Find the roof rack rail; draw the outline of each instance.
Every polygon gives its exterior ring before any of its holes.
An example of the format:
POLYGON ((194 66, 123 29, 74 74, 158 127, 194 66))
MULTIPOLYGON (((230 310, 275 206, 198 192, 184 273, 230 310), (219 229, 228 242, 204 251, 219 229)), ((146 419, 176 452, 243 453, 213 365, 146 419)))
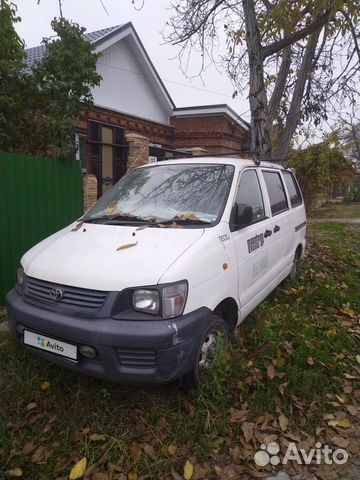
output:
MULTIPOLYGON (((254 153, 249 150, 238 150, 240 151, 229 152, 215 153, 211 153, 196 155, 192 157, 185 157, 188 158, 193 158, 212 157, 216 157, 231 156, 236 155, 236 156, 245 154, 252 158, 256 166, 260 166, 261 162, 266 161, 272 163, 278 163, 286 169, 290 168, 289 167, 286 162, 288 160, 284 158, 271 159, 267 159, 261 160, 257 157, 255 153, 254 153)), ((165 158, 160 160, 169 160, 172 158, 165 158)), ((183 157, 176 157, 176 159, 180 159, 183 157)))

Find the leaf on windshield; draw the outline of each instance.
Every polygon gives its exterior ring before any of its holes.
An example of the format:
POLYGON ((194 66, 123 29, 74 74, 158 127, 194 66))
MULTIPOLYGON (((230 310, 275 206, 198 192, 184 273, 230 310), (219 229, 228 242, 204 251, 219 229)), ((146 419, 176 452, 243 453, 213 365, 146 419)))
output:
POLYGON ((185 220, 189 219, 190 220, 199 221, 200 219, 198 216, 192 213, 184 213, 177 215, 172 219, 175 221, 178 219, 185 220))
POLYGON ((117 251, 127 249, 137 245, 138 242, 133 243, 125 244, 120 246, 116 249, 117 251))
POLYGON ((82 221, 78 223, 71 231, 77 231, 83 226, 84 222, 85 221, 82 221))
POLYGON ((110 215, 116 213, 117 213, 117 205, 115 201, 112 201, 106 208, 106 214, 110 215))

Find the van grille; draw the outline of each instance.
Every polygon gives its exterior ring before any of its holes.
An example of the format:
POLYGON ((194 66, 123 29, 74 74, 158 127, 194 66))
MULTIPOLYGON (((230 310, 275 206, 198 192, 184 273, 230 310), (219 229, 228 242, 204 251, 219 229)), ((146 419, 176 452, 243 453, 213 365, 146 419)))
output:
POLYGON ((76 287, 60 285, 45 281, 29 277, 28 276, 25 288, 25 296, 33 300, 37 300, 53 306, 57 306, 66 308, 79 310, 92 311, 100 309, 103 305, 107 296, 107 292, 92 290, 76 287), (56 300, 56 291, 54 295, 54 290, 61 291, 60 298, 56 300))
POLYGON ((151 349, 142 349, 132 348, 134 349, 126 348, 118 348, 117 350, 119 358, 121 365, 131 367, 156 367, 156 351, 151 349))

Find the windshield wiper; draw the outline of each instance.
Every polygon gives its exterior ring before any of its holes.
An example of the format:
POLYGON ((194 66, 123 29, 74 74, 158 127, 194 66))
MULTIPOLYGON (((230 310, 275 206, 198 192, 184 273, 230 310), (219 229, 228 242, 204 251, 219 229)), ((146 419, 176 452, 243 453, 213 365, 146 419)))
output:
POLYGON ((211 222, 204 220, 192 218, 183 218, 175 217, 171 219, 155 222, 149 222, 149 226, 154 226, 169 225, 173 224, 184 225, 209 225, 213 222, 211 222))
POLYGON ((107 222, 112 223, 112 222, 116 223, 124 221, 124 222, 129 223, 135 222, 137 223, 141 222, 145 223, 149 223, 149 221, 141 217, 136 216, 131 214, 129 214, 123 213, 125 214, 107 215, 96 217, 91 217, 87 218, 85 217, 84 216, 83 221, 87 223, 98 223, 107 222))

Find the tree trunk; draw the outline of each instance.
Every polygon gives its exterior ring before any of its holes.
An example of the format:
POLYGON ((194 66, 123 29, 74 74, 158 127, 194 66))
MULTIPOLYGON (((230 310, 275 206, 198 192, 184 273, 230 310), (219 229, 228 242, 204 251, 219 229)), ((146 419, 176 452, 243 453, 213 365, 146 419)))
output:
POLYGON ((311 34, 308 39, 303 59, 300 67, 297 73, 297 78, 292 99, 283 132, 280 136, 279 141, 274 154, 274 157, 278 159, 285 159, 288 152, 293 134, 294 134, 300 119, 300 112, 302 100, 307 80, 308 80, 312 71, 312 64, 315 53, 318 40, 321 29, 315 33, 311 34))
POLYGON ((256 16, 254 4, 254 0, 243 0, 243 5, 246 29, 246 39, 249 62, 249 80, 250 78, 249 100, 251 112, 251 148, 258 160, 270 159, 271 155, 270 128, 268 116, 266 90, 264 84, 263 57, 262 57, 260 32, 256 20, 256 16))

